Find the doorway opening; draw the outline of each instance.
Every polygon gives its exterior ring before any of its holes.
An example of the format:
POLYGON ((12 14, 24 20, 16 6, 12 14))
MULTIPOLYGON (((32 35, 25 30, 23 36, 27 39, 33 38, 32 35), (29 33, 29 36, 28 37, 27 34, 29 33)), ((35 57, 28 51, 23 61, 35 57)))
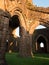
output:
POLYGON ((46 53, 47 51, 47 47, 46 43, 47 43, 45 38, 42 36, 40 36, 37 40, 37 51, 39 52, 46 53))
POLYGON ((18 52, 19 50, 19 43, 20 35, 19 34, 20 22, 18 15, 15 15, 12 17, 11 18, 9 21, 9 29, 10 33, 9 44, 9 48, 8 46, 9 53, 14 52, 18 52))

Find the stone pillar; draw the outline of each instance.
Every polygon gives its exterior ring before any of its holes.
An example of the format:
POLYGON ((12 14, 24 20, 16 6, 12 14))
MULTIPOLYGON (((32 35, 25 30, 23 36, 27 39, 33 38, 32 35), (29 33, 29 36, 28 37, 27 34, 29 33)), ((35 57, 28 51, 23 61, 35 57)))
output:
POLYGON ((27 55, 25 56, 33 56, 32 51, 32 35, 28 34, 27 33, 25 41, 26 43, 26 53, 27 55))
POLYGON ((6 62, 5 58, 6 48, 6 43, 7 33, 8 29, 9 19, 5 17, 2 17, 1 20, 2 27, 1 25, 2 29, 1 30, 1 37, 2 35, 1 39, 0 52, 0 65, 7 65, 6 62))
POLYGON ((27 33, 27 30, 26 32, 24 28, 21 28, 20 34, 21 32, 20 36, 21 34, 20 39, 19 48, 20 56, 26 57, 31 56, 32 50, 32 36, 27 33))

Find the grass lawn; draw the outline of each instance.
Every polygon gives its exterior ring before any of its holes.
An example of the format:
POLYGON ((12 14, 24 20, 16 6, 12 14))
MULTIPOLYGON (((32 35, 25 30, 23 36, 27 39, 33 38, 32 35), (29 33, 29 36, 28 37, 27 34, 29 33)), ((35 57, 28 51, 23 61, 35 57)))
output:
POLYGON ((18 56, 18 53, 9 53, 11 54, 7 53, 6 56, 6 58, 8 65, 49 65, 49 54, 34 54, 34 58, 30 57, 26 58, 28 57, 25 58, 18 56))

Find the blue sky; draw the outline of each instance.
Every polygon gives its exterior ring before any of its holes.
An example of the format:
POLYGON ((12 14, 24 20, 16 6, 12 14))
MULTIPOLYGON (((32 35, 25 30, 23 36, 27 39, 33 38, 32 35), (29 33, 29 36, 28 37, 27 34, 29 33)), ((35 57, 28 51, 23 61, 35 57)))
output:
POLYGON ((47 7, 49 7, 49 0, 33 0, 34 4, 38 6, 47 7))

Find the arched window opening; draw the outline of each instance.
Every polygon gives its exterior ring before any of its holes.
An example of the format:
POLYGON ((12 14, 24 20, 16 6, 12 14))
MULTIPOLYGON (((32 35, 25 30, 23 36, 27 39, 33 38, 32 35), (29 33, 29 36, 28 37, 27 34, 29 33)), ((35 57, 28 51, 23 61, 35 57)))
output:
POLYGON ((20 24, 19 17, 16 15, 15 15, 12 17, 11 18, 9 22, 9 27, 13 29, 18 28, 16 27, 20 26, 20 24))
POLYGON ((14 52, 19 52, 19 43, 18 39, 21 39, 18 37, 20 37, 19 33, 20 34, 19 30, 20 26, 20 22, 19 17, 18 15, 15 15, 11 17, 9 21, 9 32, 10 30, 9 34, 10 32, 9 39, 9 45, 8 49, 9 53, 14 52))
POLYGON ((15 38, 18 37, 20 37, 19 32, 20 23, 19 18, 17 15, 15 15, 10 19, 9 24, 10 29, 12 29, 12 33, 15 38))

